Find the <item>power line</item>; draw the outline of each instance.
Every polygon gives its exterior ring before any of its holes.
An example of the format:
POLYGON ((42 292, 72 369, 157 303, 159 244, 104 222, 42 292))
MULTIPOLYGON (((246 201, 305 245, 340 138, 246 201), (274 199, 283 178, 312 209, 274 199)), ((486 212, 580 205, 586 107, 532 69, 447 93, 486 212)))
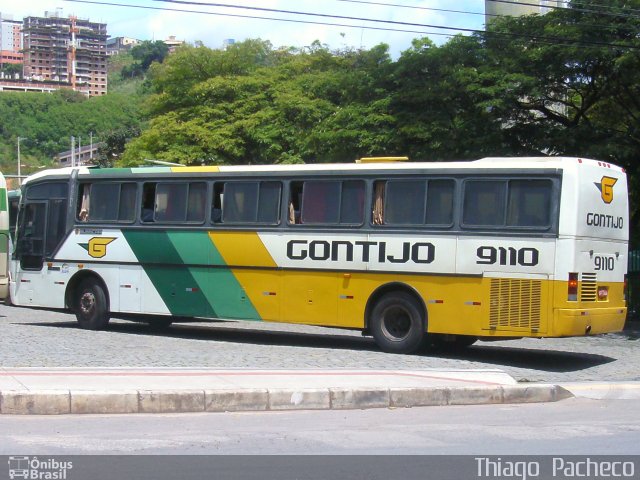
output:
POLYGON ((411 30, 359 25, 334 23, 285 18, 269 17, 250 15, 235 14, 195 10, 137 5, 126 4, 104 1, 82 0, 64 0, 62 1, 74 3, 121 7, 142 9, 147 10, 202 14, 226 17, 276 21, 281 22, 303 24, 333 26, 370 30, 396 32, 401 33, 413 33, 417 34, 445 36, 451 37, 456 35, 454 33, 432 32, 421 30, 411 30))
MULTIPOLYGON (((487 33, 482 30, 458 27, 450 27, 439 25, 415 23, 347 16, 306 12, 260 7, 236 5, 230 4, 207 2, 198 2, 191 0, 152 0, 163 3, 180 4, 215 7, 231 8, 299 15, 344 20, 380 23, 410 27, 419 27, 443 29, 471 33, 487 33)), ((627 48, 626 45, 612 43, 587 40, 581 40, 577 41, 561 37, 551 36, 538 36, 522 34, 514 34, 503 32, 489 32, 489 34, 505 36, 513 38, 527 38, 533 40, 538 40, 542 39, 551 42, 572 42, 584 45, 610 46, 614 47, 627 48)))
MULTIPOLYGON (((524 38, 535 42, 551 44, 563 43, 571 45, 609 47, 633 49, 640 49, 635 46, 612 43, 570 39, 561 37, 550 37, 538 35, 531 35, 502 32, 486 32, 482 30, 405 22, 334 15, 292 11, 277 9, 269 9, 261 7, 251 7, 225 4, 170 0, 153 0, 166 3, 177 3, 201 6, 235 8, 281 13, 340 19, 346 20, 372 22, 412 27, 435 28, 455 31, 490 35, 494 37, 517 38, 524 38)), ((164 11, 171 11, 229 17, 277 21, 292 23, 321 25, 405 33, 413 33, 425 35, 439 35, 452 36, 452 33, 432 32, 373 26, 346 24, 284 18, 257 16, 193 10, 146 6, 91 0, 63 0, 69 2, 87 4, 114 6, 164 11)))

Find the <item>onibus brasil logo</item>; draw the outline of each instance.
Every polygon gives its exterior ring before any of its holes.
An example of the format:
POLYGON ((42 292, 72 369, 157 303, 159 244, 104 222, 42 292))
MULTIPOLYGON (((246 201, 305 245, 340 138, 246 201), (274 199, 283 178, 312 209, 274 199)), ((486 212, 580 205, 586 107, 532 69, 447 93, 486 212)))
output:
POLYGON ((88 252, 91 257, 96 258, 101 258, 105 256, 107 252, 107 245, 117 239, 114 237, 92 237, 88 243, 84 243, 78 244, 82 247, 88 252))
POLYGON ((606 176, 603 176, 600 183, 595 182, 596 187, 600 190, 602 199, 606 204, 610 204, 613 200, 613 186, 617 183, 618 179, 606 176))
POLYGON ((73 469, 73 462, 69 461, 60 461, 53 458, 48 458, 44 459, 36 457, 22 456, 9 456, 8 462, 9 470, 9 478, 12 480, 17 479, 50 480, 67 480, 67 471, 73 469))

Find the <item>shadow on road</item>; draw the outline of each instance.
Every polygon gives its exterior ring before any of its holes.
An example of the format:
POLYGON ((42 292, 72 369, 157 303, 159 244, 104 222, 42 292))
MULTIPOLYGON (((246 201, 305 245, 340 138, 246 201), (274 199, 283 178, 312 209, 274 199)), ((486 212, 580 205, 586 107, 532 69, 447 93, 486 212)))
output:
MULTIPOLYGON (((197 341, 214 341, 241 344, 329 349, 380 352, 372 338, 349 335, 330 333, 287 332, 246 328, 233 328, 234 322, 212 320, 205 325, 183 324, 175 324, 169 327, 161 328, 134 322, 112 322, 109 326, 109 332, 128 335, 165 337, 197 341)), ((495 345, 491 343, 480 342, 466 349, 455 351, 430 351, 414 355, 426 359, 431 358, 456 359, 466 362, 489 364, 498 367, 514 367, 551 372, 570 372, 584 370, 616 361, 613 357, 583 352, 572 352, 553 349, 553 339, 548 339, 545 348, 520 347, 517 340, 513 341, 513 346, 495 345)), ((79 329, 76 322, 34 323, 28 325, 58 328, 79 329)))

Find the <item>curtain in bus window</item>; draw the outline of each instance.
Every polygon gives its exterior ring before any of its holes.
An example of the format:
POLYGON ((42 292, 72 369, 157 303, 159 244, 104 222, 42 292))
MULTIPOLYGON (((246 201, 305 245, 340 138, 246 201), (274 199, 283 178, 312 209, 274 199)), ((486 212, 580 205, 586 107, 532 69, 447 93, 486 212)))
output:
POLYGON ((91 184, 84 184, 80 186, 81 194, 81 203, 79 211, 78 211, 77 219, 84 222, 88 220, 90 208, 90 200, 91 184))
POLYGON ((427 202, 425 223, 429 225, 451 225, 453 221, 454 189, 454 182, 451 180, 432 180, 428 182, 427 195, 427 202))
POLYGON ((302 206, 302 224, 335 224, 339 222, 339 211, 341 187, 341 182, 335 181, 308 181, 304 183, 302 206))
POLYGON ((463 213, 463 224, 471 226, 504 226, 505 199, 505 189, 506 181, 500 181, 482 180, 476 181, 474 180, 465 182, 465 187, 463 213))
POLYGON ((509 182, 509 192, 507 222, 507 226, 526 227, 550 227, 552 184, 551 180, 537 180, 529 179, 527 180, 513 180, 509 182))
POLYGON ((186 217, 188 183, 158 183, 156 189, 155 212, 155 220, 159 222, 176 222, 185 221, 186 217))
POLYGON ((425 190, 426 182, 423 180, 388 180, 386 188, 386 200, 384 212, 384 223, 388 225, 416 225, 423 224, 425 216, 425 190))
POLYGON ((136 211, 135 209, 136 203, 137 185, 134 183, 126 183, 121 185, 118 212, 118 221, 134 222, 136 211))
POLYGON ((198 182, 189 184, 187 215, 187 221, 192 222, 203 222, 205 217, 205 209, 207 190, 206 182, 198 182))
POLYGON ((224 199, 222 213, 223 222, 228 223, 256 223, 258 202, 258 194, 259 182, 230 182, 225 184, 224 193, 224 199))
POLYGON ((374 192, 373 219, 373 225, 382 225, 384 222, 384 193, 386 185, 386 182, 382 181, 377 181, 374 188, 374 192))

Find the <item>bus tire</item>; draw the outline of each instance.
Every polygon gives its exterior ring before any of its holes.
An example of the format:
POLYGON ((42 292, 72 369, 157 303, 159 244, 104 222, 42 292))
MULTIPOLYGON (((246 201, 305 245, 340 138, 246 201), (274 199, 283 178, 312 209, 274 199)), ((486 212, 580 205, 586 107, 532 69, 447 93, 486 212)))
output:
POLYGON ((404 292, 386 293, 375 305, 372 311, 370 321, 370 330, 377 344, 383 351, 391 353, 414 353, 424 344, 426 327, 425 315, 421 307, 414 297, 404 292))
POLYGON ((109 312, 107 306, 106 295, 102 286, 95 280, 89 279, 82 282, 76 291, 75 312, 77 320, 81 328, 91 330, 100 330, 107 327, 109 320, 109 312))

